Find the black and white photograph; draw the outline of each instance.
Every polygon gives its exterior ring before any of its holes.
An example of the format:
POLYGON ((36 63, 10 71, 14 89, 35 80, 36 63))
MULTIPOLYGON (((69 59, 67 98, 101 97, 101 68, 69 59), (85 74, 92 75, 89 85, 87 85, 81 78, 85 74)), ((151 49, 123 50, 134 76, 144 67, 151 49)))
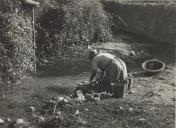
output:
POLYGON ((176 123, 176 52, 176 0, 0 0, 0 128, 176 128, 176 123))

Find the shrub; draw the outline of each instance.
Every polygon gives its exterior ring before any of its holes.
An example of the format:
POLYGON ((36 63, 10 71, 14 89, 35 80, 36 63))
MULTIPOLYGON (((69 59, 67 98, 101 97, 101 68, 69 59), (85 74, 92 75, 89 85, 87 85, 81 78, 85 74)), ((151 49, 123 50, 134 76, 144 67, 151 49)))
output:
POLYGON ((37 38, 37 43, 38 53, 40 54, 44 52, 52 51, 56 51, 63 46, 67 45, 71 46, 78 45, 87 45, 87 44, 99 41, 99 42, 103 42, 108 40, 111 39, 111 32, 109 24, 110 23, 108 18, 100 2, 93 0, 51 0, 48 6, 41 14, 38 19, 38 24, 37 29, 38 33, 37 38))
POLYGON ((24 77, 24 73, 28 70, 33 70, 33 63, 34 49, 32 41, 32 33, 31 18, 30 14, 31 10, 29 7, 24 8, 19 0, 1 0, 0 3, 0 73, 0 77, 3 82, 3 84, 8 85, 14 85, 18 83, 24 77))

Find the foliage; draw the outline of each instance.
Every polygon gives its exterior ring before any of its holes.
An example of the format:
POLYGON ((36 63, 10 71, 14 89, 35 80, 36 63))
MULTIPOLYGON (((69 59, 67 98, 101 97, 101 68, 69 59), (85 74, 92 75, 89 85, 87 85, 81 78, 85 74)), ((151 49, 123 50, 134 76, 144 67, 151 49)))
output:
POLYGON ((37 38, 37 43, 38 53, 40 53, 52 50, 52 51, 56 51, 63 46, 67 46, 82 45, 84 46, 97 41, 102 42, 109 40, 111 37, 110 23, 108 18, 100 2, 93 0, 51 0, 47 8, 45 8, 41 14, 38 19, 37 29, 38 33, 37 38))
POLYGON ((32 41, 32 34, 31 17, 29 14, 29 10, 28 6, 27 8, 22 7, 22 3, 20 1, 14 0, 1 0, 0 3, 0 55, 0 77, 4 84, 5 85, 13 85, 19 82, 24 77, 24 73, 28 70, 32 70, 33 68, 33 63, 34 49, 32 41))
MULTIPOLYGON (((100 2, 92 0, 51 0, 49 4, 45 7, 38 17, 36 27, 37 32, 36 36, 37 44, 37 51, 36 51, 38 55, 43 55, 43 53, 48 53, 48 51, 57 51, 64 46, 72 45, 70 46, 78 45, 82 45, 84 46, 97 41, 102 42, 109 40, 111 37, 111 32, 109 24, 109 20, 100 2)), ((35 50, 32 40, 32 11, 30 6, 24 5, 21 1, 23 0, 1 0, 0 3, 0 78, 5 85, 13 85, 21 81, 26 71, 33 71, 33 66, 35 50)))

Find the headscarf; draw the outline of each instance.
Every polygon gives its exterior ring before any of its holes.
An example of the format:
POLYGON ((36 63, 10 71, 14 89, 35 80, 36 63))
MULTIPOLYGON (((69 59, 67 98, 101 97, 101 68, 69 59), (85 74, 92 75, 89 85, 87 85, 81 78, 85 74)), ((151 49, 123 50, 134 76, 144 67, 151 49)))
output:
POLYGON ((97 54, 98 53, 96 49, 93 49, 89 51, 89 59, 92 60, 97 54))

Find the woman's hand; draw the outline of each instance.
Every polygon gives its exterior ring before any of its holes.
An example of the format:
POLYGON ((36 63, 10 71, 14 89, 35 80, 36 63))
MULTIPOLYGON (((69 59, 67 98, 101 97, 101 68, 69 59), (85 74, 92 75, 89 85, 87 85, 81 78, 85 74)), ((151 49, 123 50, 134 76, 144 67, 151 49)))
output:
POLYGON ((97 70, 92 70, 91 76, 90 77, 89 82, 92 82, 95 76, 96 76, 97 70))

